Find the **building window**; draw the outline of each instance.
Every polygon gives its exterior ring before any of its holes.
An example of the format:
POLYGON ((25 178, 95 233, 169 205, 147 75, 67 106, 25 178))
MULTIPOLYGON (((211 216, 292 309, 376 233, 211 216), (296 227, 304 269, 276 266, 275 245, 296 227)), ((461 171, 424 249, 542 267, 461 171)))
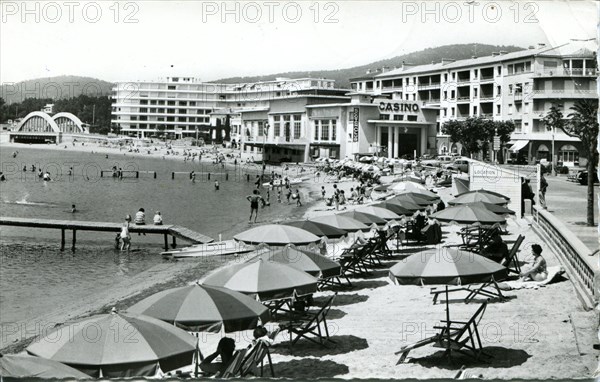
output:
POLYGON ((477 116, 478 114, 478 108, 477 106, 473 106, 473 116, 477 116))
POLYGON ((563 163, 568 162, 574 163, 579 162, 579 153, 575 146, 571 145, 563 145, 559 151, 558 156, 558 161, 563 163))
POLYGON ((337 121, 335 120, 331 120, 332 131, 331 138, 332 141, 336 141, 337 137, 337 121))
POLYGON ((393 114, 393 119, 397 121, 402 121, 404 116, 405 115, 401 115, 398 114, 394 115, 393 114))
POLYGON ((474 98, 477 98, 478 96, 478 88, 476 87, 473 88, 474 94, 474 98))
POLYGON ((454 117, 455 115, 455 108, 453 107, 451 107, 451 116, 454 117))
POLYGON ((501 87, 499 84, 496 88, 496 94, 497 96, 501 96, 501 87))
POLYGON ((320 121, 316 120, 314 122, 314 140, 317 141, 319 140, 319 122, 320 121))
POLYGON ((321 140, 325 141, 329 140, 329 125, 328 123, 324 123, 324 121, 321 121, 321 140))
POLYGON ((447 117, 447 110, 445 107, 443 110, 443 117, 447 117))
POLYGON ((262 121, 258 121, 257 124, 257 128, 258 134, 256 135, 260 136, 263 136, 264 134, 264 126, 262 121))
POLYGON ((412 121, 416 122, 417 120, 417 116, 415 115, 408 115, 407 117, 407 121, 412 121))
POLYGON ((294 139, 296 139, 300 138, 301 134, 301 121, 297 120, 295 120, 294 123, 294 139))
POLYGON ((448 80, 448 75, 446 72, 444 75, 444 81, 447 82, 448 80))
POLYGON ((501 105, 496 105, 496 114, 499 115, 501 114, 501 105))
POLYGON ((502 66, 497 66, 497 76, 500 76, 502 71, 502 66))

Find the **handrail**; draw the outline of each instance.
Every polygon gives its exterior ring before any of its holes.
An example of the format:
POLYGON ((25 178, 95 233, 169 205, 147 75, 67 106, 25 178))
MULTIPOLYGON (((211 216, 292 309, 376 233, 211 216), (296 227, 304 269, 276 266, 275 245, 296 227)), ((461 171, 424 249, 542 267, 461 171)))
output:
POLYGON ((600 300, 600 265, 594 257, 590 256, 591 250, 572 232, 556 217, 547 211, 534 206, 534 228, 545 241, 549 245, 553 248, 563 266, 566 268, 574 285, 586 308, 593 309, 600 300))

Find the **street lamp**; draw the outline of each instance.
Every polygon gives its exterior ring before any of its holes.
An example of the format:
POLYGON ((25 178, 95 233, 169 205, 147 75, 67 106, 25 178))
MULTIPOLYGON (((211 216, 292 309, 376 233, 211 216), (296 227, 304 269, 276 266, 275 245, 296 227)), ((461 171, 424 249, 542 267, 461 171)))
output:
POLYGON ((265 161, 265 157, 266 151, 265 153, 266 138, 268 134, 269 128, 269 124, 267 121, 264 125, 263 134, 263 151, 263 164, 265 161))

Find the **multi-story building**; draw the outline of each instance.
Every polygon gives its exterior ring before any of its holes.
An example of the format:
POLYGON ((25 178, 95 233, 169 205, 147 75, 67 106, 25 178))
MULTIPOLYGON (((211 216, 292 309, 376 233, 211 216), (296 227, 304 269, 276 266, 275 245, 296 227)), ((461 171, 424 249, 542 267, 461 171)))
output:
POLYGON ((113 88, 112 123, 122 134, 143 138, 163 133, 168 133, 181 137, 194 137, 198 135, 206 139, 221 141, 227 137, 237 144, 243 139, 242 125, 248 127, 251 122, 256 129, 255 133, 262 132, 258 127, 258 122, 267 123, 267 114, 261 116, 256 114, 269 109, 273 105, 296 105, 299 99, 310 100, 304 102, 310 103, 319 98, 330 100, 342 96, 346 91, 334 88, 334 81, 330 80, 306 78, 302 79, 279 79, 272 81, 238 84, 207 83, 191 77, 169 77, 163 81, 150 81, 120 82, 113 88))
MULTIPOLYGON (((446 60, 428 65, 412 66, 406 65, 394 70, 379 70, 364 77, 352 79, 351 84, 354 91, 372 96, 381 107, 380 117, 372 122, 376 131, 375 142, 391 157, 426 153, 461 152, 461 147, 442 134, 441 127, 445 121, 470 117, 481 117, 504 121, 512 120, 516 127, 509 150, 520 153, 531 161, 542 159, 551 160, 552 132, 547 129, 542 120, 552 105, 557 105, 566 116, 577 99, 598 98, 596 85, 597 67, 595 56, 597 45, 595 40, 571 42, 557 47, 548 47, 543 44, 525 50, 510 53, 499 52, 487 57, 475 57, 460 61, 446 60)), ((555 147, 554 154, 564 165, 583 164, 579 155, 585 152, 576 138, 569 137, 561 131, 555 131, 554 136, 555 147)))

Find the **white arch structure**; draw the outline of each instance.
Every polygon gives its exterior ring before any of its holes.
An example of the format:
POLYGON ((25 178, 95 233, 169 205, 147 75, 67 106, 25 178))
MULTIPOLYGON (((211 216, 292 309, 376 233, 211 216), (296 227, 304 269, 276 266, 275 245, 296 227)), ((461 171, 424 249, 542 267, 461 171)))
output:
POLYGON ((52 117, 45 113, 40 111, 36 111, 30 113, 25 117, 16 130, 16 132, 33 132, 40 133, 44 132, 49 133, 87 133, 81 120, 73 114, 64 112, 58 113, 52 117))

